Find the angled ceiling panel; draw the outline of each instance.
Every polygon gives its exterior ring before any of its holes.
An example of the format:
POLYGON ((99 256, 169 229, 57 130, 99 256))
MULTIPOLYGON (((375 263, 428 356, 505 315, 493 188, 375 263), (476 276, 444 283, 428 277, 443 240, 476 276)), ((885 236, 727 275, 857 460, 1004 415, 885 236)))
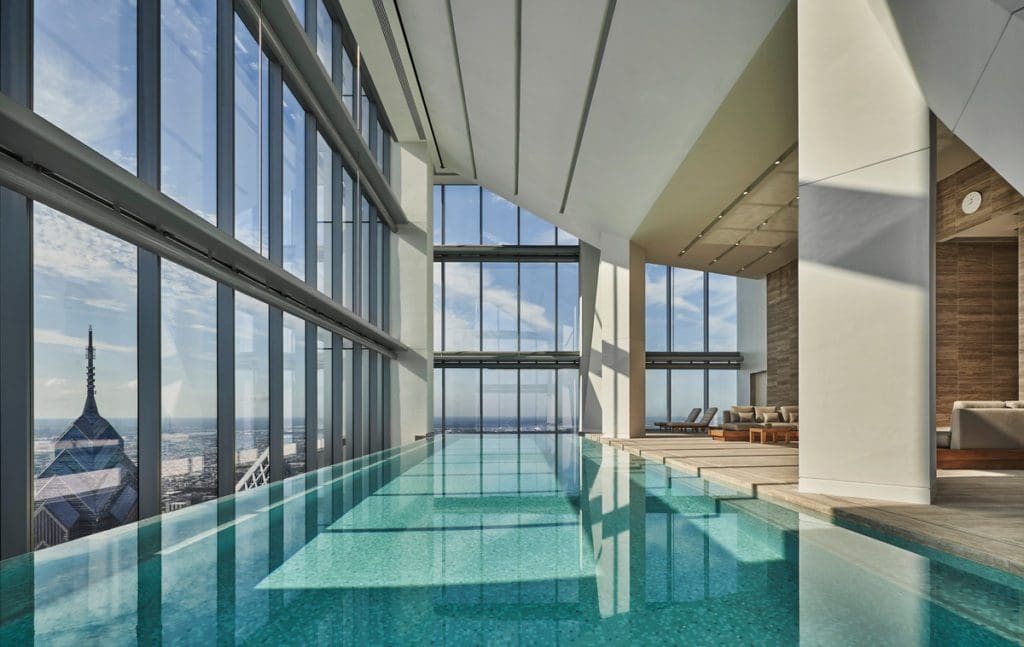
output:
POLYGON ((519 191, 522 203, 533 211, 558 223, 559 219, 555 217, 560 209, 605 11, 606 3, 594 0, 586 2, 523 2, 522 19, 522 70, 519 191))
POLYGON ((444 168, 450 168, 472 178, 472 159, 459 79, 455 62, 455 51, 452 39, 447 2, 443 0, 396 0, 406 28, 406 35, 420 79, 426 105, 437 141, 444 168))
POLYGON ((583 218, 588 214, 599 214, 608 230, 622 236, 631 236, 735 83, 787 5, 789 0, 717 0, 713 2, 680 2, 676 0, 646 0, 641 3, 618 3, 611 27, 566 212, 583 218))
POLYGON ((452 12, 458 44, 478 181, 501 195, 512 195, 515 189, 516 105, 516 3, 503 0, 452 0, 452 12))

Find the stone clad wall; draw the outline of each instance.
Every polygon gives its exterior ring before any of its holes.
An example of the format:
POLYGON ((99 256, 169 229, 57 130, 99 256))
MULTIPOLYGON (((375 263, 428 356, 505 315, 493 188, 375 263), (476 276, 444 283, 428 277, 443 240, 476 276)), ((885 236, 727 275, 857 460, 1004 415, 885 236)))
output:
POLYGON ((767 404, 777 406, 799 404, 799 377, 798 262, 794 261, 767 275, 767 404))
POLYGON ((936 393, 937 425, 948 426, 953 404, 955 400, 1012 400, 1018 398, 1020 358, 1018 344, 1019 311, 1018 288, 1018 246, 1013 238, 1003 242, 954 242, 937 244, 936 256, 936 393))

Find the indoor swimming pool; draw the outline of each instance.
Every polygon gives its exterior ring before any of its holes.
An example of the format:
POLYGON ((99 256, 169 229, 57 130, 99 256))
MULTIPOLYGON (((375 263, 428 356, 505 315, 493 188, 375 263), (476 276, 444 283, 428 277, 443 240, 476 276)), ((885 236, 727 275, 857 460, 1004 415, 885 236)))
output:
POLYGON ((574 435, 443 435, 0 563, 0 644, 90 645, 145 644, 464 644, 1019 645, 1024 639, 1024 580, 942 554, 887 541, 761 501, 574 435))

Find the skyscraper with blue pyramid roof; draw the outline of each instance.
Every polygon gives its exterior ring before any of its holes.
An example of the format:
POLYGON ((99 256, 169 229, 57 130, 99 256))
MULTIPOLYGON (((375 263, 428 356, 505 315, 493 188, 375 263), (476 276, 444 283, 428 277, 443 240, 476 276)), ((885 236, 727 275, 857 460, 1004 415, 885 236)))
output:
POLYGON ((95 350, 91 326, 88 333, 86 384, 86 400, 81 415, 68 426, 54 443, 54 456, 37 477, 35 484, 34 545, 38 549, 115 527, 138 519, 137 467, 126 453, 124 440, 114 427, 99 412, 96 400, 95 375, 95 350))

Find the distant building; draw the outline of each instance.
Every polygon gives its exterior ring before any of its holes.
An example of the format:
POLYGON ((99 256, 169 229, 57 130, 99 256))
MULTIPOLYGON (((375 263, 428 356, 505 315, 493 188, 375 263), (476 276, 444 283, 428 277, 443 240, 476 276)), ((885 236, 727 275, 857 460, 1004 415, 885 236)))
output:
POLYGON ((88 335, 87 358, 87 395, 82 413, 55 441, 53 459, 42 470, 35 480, 34 540, 36 550, 121 525, 138 519, 137 467, 124 451, 124 440, 113 426, 99 414, 95 398, 95 379, 93 333, 90 326, 88 335))

